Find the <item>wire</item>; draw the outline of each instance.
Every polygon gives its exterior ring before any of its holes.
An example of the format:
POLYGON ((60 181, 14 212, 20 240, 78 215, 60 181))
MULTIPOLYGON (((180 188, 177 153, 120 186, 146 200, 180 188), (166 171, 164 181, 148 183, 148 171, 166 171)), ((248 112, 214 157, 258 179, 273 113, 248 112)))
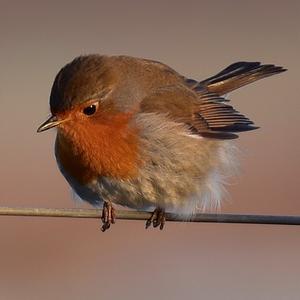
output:
MULTIPOLYGON (((189 222, 198 222, 221 223, 236 223, 259 224, 288 225, 300 225, 300 216, 265 215, 253 215, 231 214, 208 214, 204 213, 196 214, 189 218, 171 213, 166 213, 166 221, 189 222)), ((102 210, 100 209, 69 209, 47 208, 22 208, 0 207, 0 215, 7 216, 19 216, 42 217, 55 217, 78 218, 101 218, 102 210)), ((140 211, 118 210, 116 214, 117 219, 130 220, 147 220, 152 214, 148 212, 140 211)))

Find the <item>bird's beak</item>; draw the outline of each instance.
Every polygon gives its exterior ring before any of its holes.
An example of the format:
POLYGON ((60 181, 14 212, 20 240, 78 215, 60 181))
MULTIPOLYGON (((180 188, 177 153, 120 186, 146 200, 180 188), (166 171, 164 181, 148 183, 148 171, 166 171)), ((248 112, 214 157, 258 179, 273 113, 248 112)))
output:
POLYGON ((66 120, 59 120, 56 116, 52 116, 48 119, 42 124, 38 127, 37 132, 39 133, 49 129, 57 126, 66 120))

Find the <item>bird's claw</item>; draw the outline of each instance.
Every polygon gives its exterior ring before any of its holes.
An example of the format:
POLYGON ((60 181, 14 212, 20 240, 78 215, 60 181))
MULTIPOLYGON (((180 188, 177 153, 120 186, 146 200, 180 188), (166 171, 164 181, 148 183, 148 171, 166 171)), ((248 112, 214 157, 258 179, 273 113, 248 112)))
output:
POLYGON ((111 202, 105 201, 103 205, 102 214, 101 219, 103 224, 101 229, 102 231, 103 232, 110 228, 110 225, 115 223, 116 217, 115 210, 113 207, 111 202))
POLYGON ((164 227, 166 221, 166 217, 165 212, 164 210, 160 208, 156 208, 149 219, 146 222, 146 229, 151 226, 151 223, 155 229, 157 227, 159 226, 159 228, 161 231, 164 227))

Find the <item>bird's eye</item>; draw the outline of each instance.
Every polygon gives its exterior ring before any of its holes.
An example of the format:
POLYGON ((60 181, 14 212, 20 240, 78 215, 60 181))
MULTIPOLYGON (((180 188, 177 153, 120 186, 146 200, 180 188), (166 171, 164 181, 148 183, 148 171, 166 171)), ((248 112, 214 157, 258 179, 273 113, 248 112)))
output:
POLYGON ((97 110, 97 106, 99 105, 96 104, 92 104, 88 106, 83 109, 83 112, 84 114, 89 116, 94 114, 97 110))

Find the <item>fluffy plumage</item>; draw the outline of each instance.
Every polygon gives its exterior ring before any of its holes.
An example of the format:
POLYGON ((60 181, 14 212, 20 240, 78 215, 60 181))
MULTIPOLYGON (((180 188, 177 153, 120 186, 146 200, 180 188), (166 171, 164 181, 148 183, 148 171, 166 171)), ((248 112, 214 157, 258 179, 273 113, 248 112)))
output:
POLYGON ((234 109, 222 95, 251 82, 284 71, 281 67, 257 63, 241 62, 233 64, 214 76, 200 82, 184 77, 169 67, 158 62, 124 56, 106 56, 92 55, 77 58, 61 70, 56 77, 51 91, 50 104, 52 114, 59 119, 68 120, 59 124, 56 142, 56 155, 58 164, 63 174, 79 196, 94 205, 100 205, 104 200, 136 209, 148 209, 159 207, 168 211, 191 214, 196 207, 203 209, 219 207, 222 195, 224 178, 232 173, 236 158, 232 142, 225 140, 236 138, 240 132, 256 129, 252 121, 234 109), (96 113, 88 117, 82 113, 84 106, 98 102, 96 113))

